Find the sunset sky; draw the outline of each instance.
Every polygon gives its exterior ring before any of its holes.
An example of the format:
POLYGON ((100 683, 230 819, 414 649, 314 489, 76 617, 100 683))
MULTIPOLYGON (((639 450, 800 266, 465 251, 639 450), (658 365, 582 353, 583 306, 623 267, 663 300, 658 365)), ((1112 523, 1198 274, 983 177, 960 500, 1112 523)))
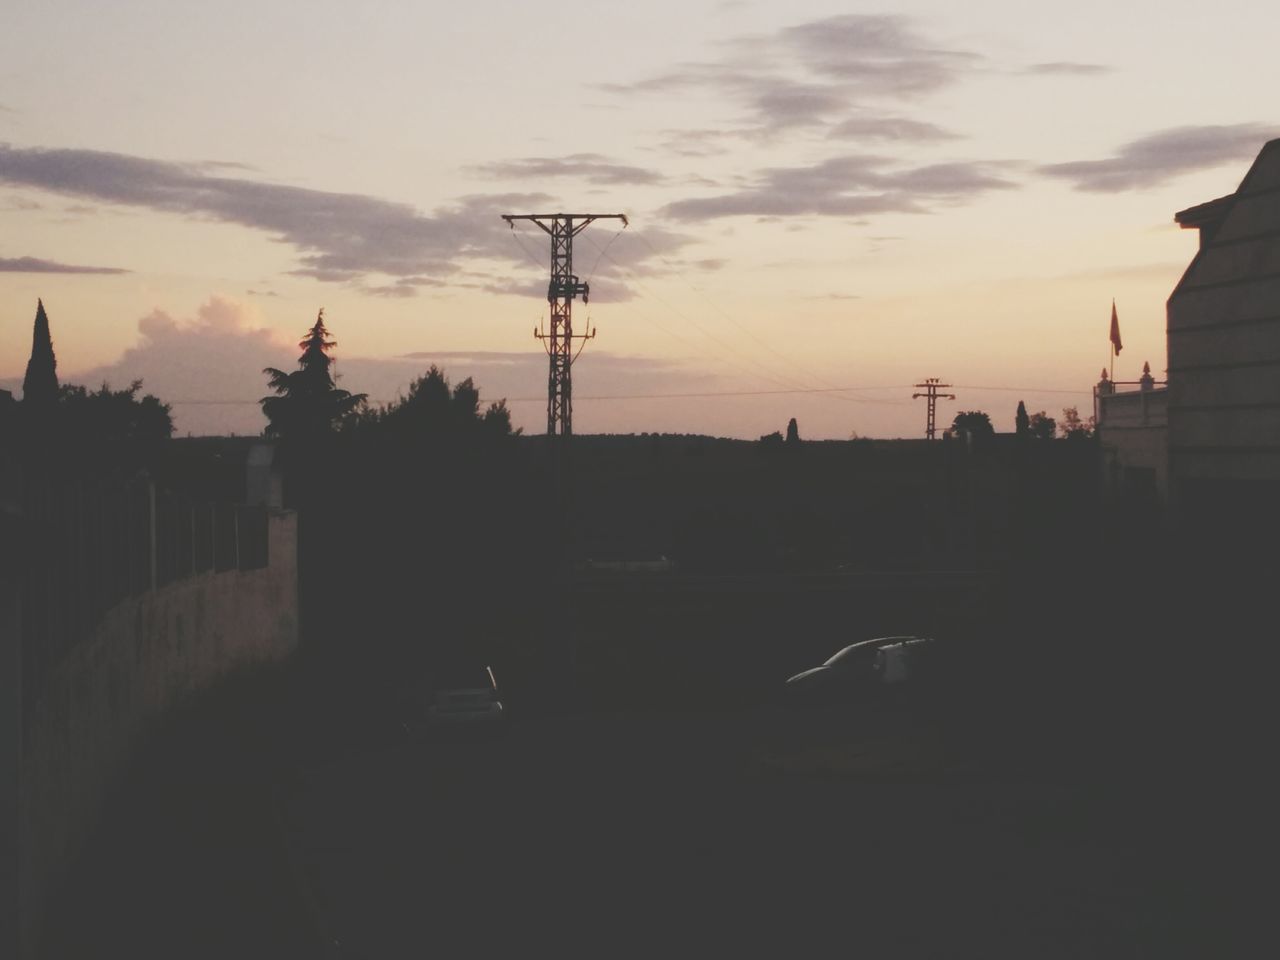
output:
POLYGON ((599 332, 574 369, 576 432, 665 431, 757 438, 798 417, 802 438, 921 436, 925 411, 909 385, 931 375, 957 385, 938 417, 980 408, 1008 431, 1019 398, 1033 411, 1090 406, 1090 388, 1108 359, 1108 322, 1115 297, 1124 341, 1117 378, 1165 368, 1164 303, 1198 242, 1172 222, 1174 211, 1233 191, 1264 141, 1280 135, 1275 47, 1280 12, 1264 3, 1080 0, 1064 7, 993 2, 584 2, 567 6, 479 0, 452 6, 412 2, 58 2, 6 4, 0 47, 0 386, 20 388, 38 296, 48 308, 62 382, 143 381, 173 407, 178 433, 258 432, 265 366, 292 366, 298 339, 324 307, 344 387, 388 401, 434 361, 455 381, 472 375, 486 399, 508 398, 518 427, 544 430, 546 358, 531 331, 545 315, 547 243, 537 228, 508 229, 498 214, 566 210, 628 214, 631 228, 601 222, 578 238, 575 267, 595 295, 573 315, 599 332))

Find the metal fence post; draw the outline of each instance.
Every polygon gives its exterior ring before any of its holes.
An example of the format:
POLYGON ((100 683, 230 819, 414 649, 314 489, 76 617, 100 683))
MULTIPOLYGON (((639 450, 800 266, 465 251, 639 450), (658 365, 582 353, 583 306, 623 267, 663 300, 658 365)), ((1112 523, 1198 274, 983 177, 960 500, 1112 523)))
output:
POLYGON ((156 493, 154 481, 148 479, 148 491, 150 563, 150 589, 153 593, 157 587, 157 526, 156 493))

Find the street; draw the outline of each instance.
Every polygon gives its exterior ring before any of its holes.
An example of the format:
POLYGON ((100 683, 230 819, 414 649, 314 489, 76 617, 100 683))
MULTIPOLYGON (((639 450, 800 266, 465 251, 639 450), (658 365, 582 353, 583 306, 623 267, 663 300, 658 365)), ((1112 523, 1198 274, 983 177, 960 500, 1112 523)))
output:
POLYGON ((346 957, 449 955, 792 955, 812 947, 831 954, 1036 957, 1159 956, 1194 954, 1196 904, 1188 859, 1177 847, 1172 808, 1155 801, 1156 785, 1054 782, 1053 778, 996 776, 969 762, 945 726, 898 703, 868 707, 780 708, 516 717, 504 738, 391 743, 302 771, 286 805, 289 828, 326 937, 338 941, 346 957))

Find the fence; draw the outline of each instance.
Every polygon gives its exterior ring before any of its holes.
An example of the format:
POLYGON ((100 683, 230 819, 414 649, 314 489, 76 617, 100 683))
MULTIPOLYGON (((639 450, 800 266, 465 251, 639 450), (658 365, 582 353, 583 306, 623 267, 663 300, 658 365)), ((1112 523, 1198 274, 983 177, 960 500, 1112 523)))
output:
POLYGON ((23 497, 25 514, 23 632, 24 683, 29 690, 38 690, 42 681, 76 643, 89 635, 105 613, 123 600, 202 573, 265 568, 268 563, 267 511, 264 506, 196 501, 178 494, 159 490, 148 479, 126 484, 83 482, 68 484, 32 482, 29 477, 23 497))

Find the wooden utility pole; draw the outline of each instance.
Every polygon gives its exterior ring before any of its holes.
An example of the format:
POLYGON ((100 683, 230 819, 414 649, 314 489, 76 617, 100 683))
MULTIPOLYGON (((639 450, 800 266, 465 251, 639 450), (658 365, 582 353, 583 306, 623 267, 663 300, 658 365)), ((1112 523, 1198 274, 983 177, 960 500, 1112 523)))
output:
POLYGON ((915 384, 914 387, 923 389, 925 393, 913 393, 913 399, 923 397, 927 398, 927 415, 926 438, 934 441, 936 432, 936 403, 939 398, 955 400, 956 396, 952 394, 940 394, 938 390, 949 388, 953 385, 940 383, 938 378, 929 378, 922 383, 915 384))

